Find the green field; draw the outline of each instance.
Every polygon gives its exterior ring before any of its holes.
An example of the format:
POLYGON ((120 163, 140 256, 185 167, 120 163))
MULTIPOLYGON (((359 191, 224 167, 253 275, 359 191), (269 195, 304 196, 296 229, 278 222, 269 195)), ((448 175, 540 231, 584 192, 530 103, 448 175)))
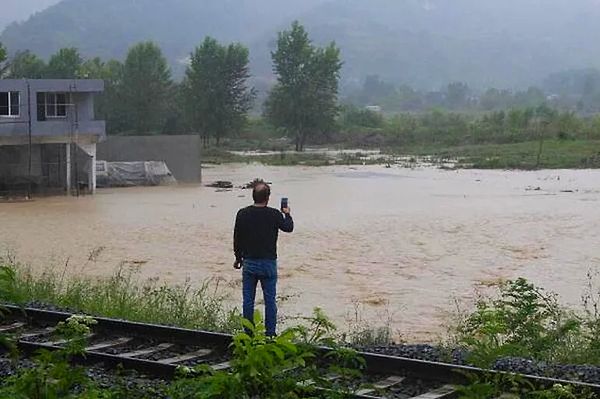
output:
MULTIPOLYGON (((596 168, 600 167, 600 140, 549 140, 544 142, 538 166, 537 160, 540 144, 539 142, 528 142, 509 144, 491 144, 448 147, 433 147, 411 148, 404 152, 410 155, 430 155, 442 159, 459 159, 460 167, 490 169, 518 169, 529 170, 538 168, 549 169, 559 169, 596 168)), ((400 149, 394 149, 395 154, 403 151, 400 149)))
MULTIPOLYGON (((552 140, 544 141, 538 165, 538 156, 540 145, 538 141, 504 144, 490 144, 455 146, 428 145, 424 146, 390 147, 383 150, 381 156, 367 159, 360 156, 360 148, 356 153, 340 155, 334 158, 325 154, 310 152, 296 153, 282 151, 286 148, 273 149, 264 144, 256 146, 256 150, 282 150, 276 154, 270 153, 262 155, 239 155, 231 153, 229 150, 248 149, 247 143, 237 144, 233 141, 229 146, 222 148, 210 148, 204 151, 202 158, 205 163, 259 163, 276 166, 293 166, 297 165, 314 166, 327 166, 333 164, 351 165, 364 164, 383 164, 394 163, 394 158, 401 156, 428 156, 441 162, 447 160, 458 160, 457 168, 493 169, 520 169, 524 170, 541 169, 565 169, 600 168, 600 140, 552 140)), ((334 149, 334 146, 326 148, 334 149)))

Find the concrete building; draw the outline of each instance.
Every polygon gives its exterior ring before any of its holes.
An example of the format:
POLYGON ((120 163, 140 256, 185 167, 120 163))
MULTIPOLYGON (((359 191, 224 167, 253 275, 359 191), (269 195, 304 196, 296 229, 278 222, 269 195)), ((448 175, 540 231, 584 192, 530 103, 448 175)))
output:
POLYGON ((69 193, 82 191, 95 192, 95 178, 96 144, 104 140, 106 136, 104 121, 95 120, 94 95, 103 92, 105 83, 101 80, 0 80, 0 193, 17 191, 56 192, 65 191, 69 193))

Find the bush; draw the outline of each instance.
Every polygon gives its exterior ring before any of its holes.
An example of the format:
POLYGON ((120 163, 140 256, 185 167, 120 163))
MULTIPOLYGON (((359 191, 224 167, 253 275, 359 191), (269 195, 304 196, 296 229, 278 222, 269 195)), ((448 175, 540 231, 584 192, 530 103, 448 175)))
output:
POLYGON ((456 344, 470 350, 469 362, 479 367, 490 367, 498 359, 504 357, 522 357, 556 363, 578 363, 584 358, 589 358, 592 353, 598 354, 597 350, 590 352, 599 342, 595 322, 588 326, 590 320, 576 314, 561 307, 555 294, 548 293, 521 278, 499 285, 497 297, 482 297, 477 302, 475 311, 462 319, 456 328, 456 344))
POLYGON ((232 344, 233 358, 230 371, 215 371, 209 367, 201 366, 194 370, 182 369, 184 377, 173 384, 169 390, 170 396, 174 399, 248 399, 252 398, 271 399, 292 399, 314 397, 318 390, 320 398, 343 398, 349 393, 346 383, 360 375, 365 362, 353 350, 341 348, 332 351, 326 356, 333 361, 328 367, 316 361, 314 343, 327 342, 333 329, 332 325, 319 309, 315 309, 315 318, 310 321, 310 328, 289 328, 276 338, 266 337, 263 321, 259 313, 255 314, 254 323, 241 319, 246 332, 239 333, 235 336, 232 344), (329 373, 334 373, 339 377, 336 382, 328 381, 323 377, 329 373), (200 373, 198 377, 188 377, 193 373, 200 373))

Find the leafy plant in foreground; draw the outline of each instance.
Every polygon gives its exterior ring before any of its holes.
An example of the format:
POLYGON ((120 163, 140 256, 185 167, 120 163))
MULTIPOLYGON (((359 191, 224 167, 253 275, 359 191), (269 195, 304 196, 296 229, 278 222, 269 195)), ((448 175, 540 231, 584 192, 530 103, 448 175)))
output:
POLYGON ((171 394, 174 399, 201 398, 237 399, 250 398, 299 398, 303 389, 297 385, 298 378, 292 374, 293 370, 303 370, 307 365, 307 360, 315 357, 312 353, 300 347, 294 343, 298 335, 296 328, 287 330, 277 337, 266 337, 264 324, 259 313, 256 313, 254 324, 242 318, 243 325, 247 332, 240 333, 235 336, 231 347, 233 354, 230 372, 215 371, 207 367, 201 367, 196 370, 201 376, 191 379, 183 379, 172 385, 171 394))
POLYGON ((85 337, 90 333, 90 326, 95 324, 95 320, 86 316, 72 316, 65 322, 58 323, 57 336, 67 341, 64 349, 56 351, 41 350, 35 358, 33 368, 21 370, 18 374, 7 379, 0 389, 0 398, 25 399, 46 399, 83 398, 88 399, 109 397, 97 390, 85 373, 84 368, 71 366, 70 361, 72 356, 82 354, 85 348, 86 341, 85 337))
POLYGON ((498 358, 515 356, 555 361, 564 359, 581 335, 581 323, 576 317, 569 314, 560 307, 556 295, 548 294, 523 278, 500 285, 498 299, 481 298, 478 302, 476 310, 465 319, 458 328, 458 344, 470 350, 469 362, 482 367, 490 367, 498 358))
POLYGON ((494 399, 498 398, 505 399, 592 399, 597 397, 593 393, 566 385, 556 384, 548 388, 537 388, 529 382, 517 375, 511 374, 496 374, 492 373, 482 376, 466 375, 470 383, 466 385, 457 387, 458 399, 494 399))
POLYGON ((255 314, 255 323, 242 319, 243 326, 247 332, 236 334, 231 346, 233 357, 230 371, 216 371, 207 366, 201 366, 193 370, 182 368, 183 378, 175 382, 168 391, 173 399, 248 399, 252 398, 271 399, 286 398, 290 399, 315 397, 333 399, 346 398, 353 390, 349 382, 360 375, 365 364, 355 351, 340 347, 335 347, 320 361, 315 354, 318 349, 314 345, 329 342, 335 327, 320 309, 315 309, 313 318, 309 319, 309 327, 299 327, 286 330, 280 336, 273 338, 265 336, 265 329, 260 313, 255 314))

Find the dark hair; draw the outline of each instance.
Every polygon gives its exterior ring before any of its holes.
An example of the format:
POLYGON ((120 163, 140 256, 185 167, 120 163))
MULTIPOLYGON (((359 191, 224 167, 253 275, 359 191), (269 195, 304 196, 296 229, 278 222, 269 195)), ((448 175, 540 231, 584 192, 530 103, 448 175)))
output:
POLYGON ((257 182, 254 186, 252 195, 255 203, 258 204, 266 203, 269 199, 270 195, 270 187, 267 183, 263 182, 257 182))

